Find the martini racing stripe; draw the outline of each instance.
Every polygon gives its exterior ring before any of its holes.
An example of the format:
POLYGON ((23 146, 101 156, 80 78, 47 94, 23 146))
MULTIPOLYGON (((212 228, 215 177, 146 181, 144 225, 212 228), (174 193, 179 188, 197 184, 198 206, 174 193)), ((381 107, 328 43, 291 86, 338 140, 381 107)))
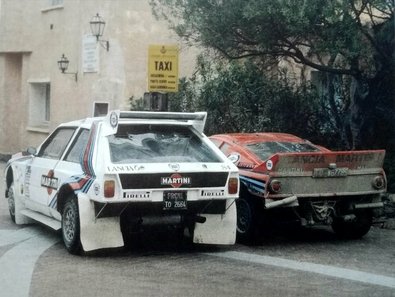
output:
POLYGON ((249 190, 258 194, 263 195, 265 191, 265 183, 261 181, 243 176, 239 176, 240 180, 249 190))
POLYGON ((82 156, 81 165, 85 174, 89 176, 91 176, 95 177, 95 174, 92 163, 92 158, 94 150, 94 146, 96 141, 97 133, 96 134, 97 128, 97 122, 94 122, 91 129, 87 145, 83 155, 82 156))
MULTIPOLYGON (((95 179, 95 178, 87 176, 88 175, 85 175, 81 176, 73 176, 71 177, 62 184, 62 186, 67 184, 67 185, 71 187, 75 194, 77 194, 80 192, 87 193, 95 179)), ((49 207, 54 208, 58 207, 57 206, 58 193, 56 193, 56 194, 52 199, 49 204, 49 207)))
MULTIPOLYGON (((97 133, 96 134, 97 128, 97 121, 92 126, 89 136, 88 142, 84 152, 81 156, 80 164, 84 172, 84 174, 80 176, 72 176, 65 181, 62 185, 69 185, 76 195, 79 192, 87 193, 96 178, 92 163, 92 159, 97 133)), ((49 207, 53 208, 57 208, 58 192, 57 192, 50 202, 49 207)))

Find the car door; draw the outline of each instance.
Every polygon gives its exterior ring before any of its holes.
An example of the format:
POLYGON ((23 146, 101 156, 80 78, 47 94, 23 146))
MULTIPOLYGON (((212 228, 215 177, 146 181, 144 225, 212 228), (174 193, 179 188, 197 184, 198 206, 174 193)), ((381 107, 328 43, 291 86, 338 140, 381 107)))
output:
MULTIPOLYGON (((69 178, 83 175, 83 170, 81 164, 82 155, 85 151, 88 142, 90 130, 86 129, 80 129, 76 135, 73 139, 71 144, 66 150, 66 152, 59 162, 57 162, 54 172, 56 172, 56 178, 58 179, 59 187, 72 179, 69 178)), ((57 200, 57 196, 49 196, 48 204, 50 208, 51 215, 56 218, 60 220, 60 214, 56 211, 57 200)))
POLYGON ((28 186, 27 184, 29 195, 26 199, 26 206, 31 209, 50 216, 50 211, 47 204, 56 193, 60 184, 58 175, 55 169, 58 162, 59 162, 75 132, 76 127, 60 127, 51 134, 41 146, 39 151, 33 159, 30 166, 30 180, 28 186))

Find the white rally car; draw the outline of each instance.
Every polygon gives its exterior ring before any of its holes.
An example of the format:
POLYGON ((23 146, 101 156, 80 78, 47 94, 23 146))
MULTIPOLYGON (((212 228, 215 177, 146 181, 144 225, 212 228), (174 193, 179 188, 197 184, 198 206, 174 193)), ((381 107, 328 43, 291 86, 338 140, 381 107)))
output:
POLYGON ((194 243, 211 244, 234 244, 236 233, 236 208, 234 203, 239 191, 238 169, 213 145, 203 133, 207 114, 203 112, 191 113, 147 112, 128 112, 112 111, 107 117, 86 119, 60 125, 41 145, 37 150, 30 148, 27 153, 15 154, 8 163, 5 171, 6 191, 11 218, 19 225, 38 221, 57 230, 61 229, 66 250, 74 254, 98 249, 123 246, 126 239, 133 240, 133 234, 147 226, 172 225, 190 234, 194 243))

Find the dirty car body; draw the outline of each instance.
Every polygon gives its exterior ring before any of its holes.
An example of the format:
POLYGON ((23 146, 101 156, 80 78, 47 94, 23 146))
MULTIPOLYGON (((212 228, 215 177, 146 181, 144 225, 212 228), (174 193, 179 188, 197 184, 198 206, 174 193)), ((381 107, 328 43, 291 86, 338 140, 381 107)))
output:
POLYGON ((133 235, 154 226, 171 226, 180 230, 180 234, 189 233, 195 243, 212 244, 234 244, 236 236, 236 211, 235 200, 238 196, 238 170, 208 139, 203 133, 207 113, 131 112, 112 111, 107 117, 86 119, 60 125, 33 154, 16 154, 9 162, 6 169, 6 191, 11 217, 18 225, 38 221, 57 230, 61 228, 64 243, 69 252, 75 254, 86 251, 123 246, 128 241, 133 240, 133 235))
POLYGON ((252 241, 263 224, 264 219, 273 223, 283 220, 296 221, 304 225, 329 224, 338 235, 349 238, 360 238, 368 232, 372 224, 372 218, 383 206, 381 199, 382 194, 386 191, 386 177, 382 168, 385 154, 385 150, 343 151, 332 151, 290 134, 280 133, 239 133, 235 134, 214 135, 209 138, 240 168, 241 189, 238 204, 238 238, 245 241, 252 241))

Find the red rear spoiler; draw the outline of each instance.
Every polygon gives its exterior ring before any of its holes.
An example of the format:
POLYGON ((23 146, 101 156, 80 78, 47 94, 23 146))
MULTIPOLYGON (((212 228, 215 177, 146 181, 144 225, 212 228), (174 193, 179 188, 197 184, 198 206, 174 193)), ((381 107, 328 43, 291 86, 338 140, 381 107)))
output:
POLYGON ((385 150, 364 150, 362 151, 315 152, 291 153, 279 153, 274 155, 264 162, 252 170, 256 172, 289 172, 312 171, 316 168, 347 168, 351 170, 381 168, 383 167, 385 154, 385 150))

